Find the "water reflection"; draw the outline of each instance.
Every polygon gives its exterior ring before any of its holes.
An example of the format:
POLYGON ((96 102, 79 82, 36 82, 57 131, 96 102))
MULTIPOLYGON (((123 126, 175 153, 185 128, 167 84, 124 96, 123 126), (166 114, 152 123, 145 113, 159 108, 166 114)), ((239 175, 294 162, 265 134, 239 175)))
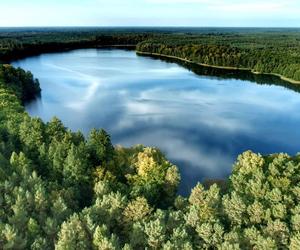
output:
MULTIPOLYGON (((264 74, 254 74, 249 71, 245 70, 234 70, 218 68, 208 67, 201 66, 194 63, 185 62, 180 60, 171 58, 161 57, 157 56, 151 59, 163 60, 167 62, 174 63, 175 62, 185 68, 199 75, 206 76, 212 78, 221 80, 224 79, 230 79, 243 80, 253 82, 257 84, 266 85, 274 85, 281 86, 299 93, 300 91, 300 84, 293 84, 284 80, 279 77, 274 75, 264 74)), ((148 58, 152 56, 143 55, 143 57, 147 56, 148 58)))
POLYGON ((93 127, 102 127, 112 134, 113 143, 128 146, 139 144, 160 147, 174 163, 180 167, 182 175, 181 193, 185 195, 196 182, 205 178, 225 178, 231 171, 231 167, 238 154, 249 149, 259 152, 268 153, 284 151, 293 154, 300 149, 300 133, 297 128, 300 121, 299 107, 300 103, 299 87, 284 82, 276 77, 270 76, 254 75, 247 72, 231 72, 209 68, 195 67, 185 64, 181 65, 151 58, 137 56, 134 52, 118 50, 106 50, 87 49, 54 54, 47 54, 18 61, 13 64, 32 71, 41 82, 42 98, 26 106, 31 115, 40 117, 46 121, 56 115, 69 127, 74 130, 82 130, 85 134, 93 127))

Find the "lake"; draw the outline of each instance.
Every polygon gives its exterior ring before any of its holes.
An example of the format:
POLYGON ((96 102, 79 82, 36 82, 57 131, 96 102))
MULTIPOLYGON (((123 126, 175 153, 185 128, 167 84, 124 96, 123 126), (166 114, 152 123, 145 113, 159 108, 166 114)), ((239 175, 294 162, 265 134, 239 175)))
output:
POLYGON ((139 56, 133 51, 114 49, 85 49, 65 52, 46 54, 27 58, 11 63, 14 65, 31 71, 40 82, 42 90, 42 97, 26 106, 28 113, 33 116, 41 117, 44 121, 48 121, 54 116, 60 118, 66 126, 75 131, 80 130, 86 135, 91 128, 103 128, 111 134, 113 143, 128 147, 137 144, 158 147, 164 152, 169 160, 178 166, 181 172, 182 180, 179 193, 186 195, 197 182, 210 178, 225 178, 231 173, 232 165, 239 154, 246 150, 250 150, 264 154, 278 152, 297 153, 300 149, 300 91, 298 86, 286 83, 275 77, 254 75, 244 72, 235 72, 211 69, 139 56))

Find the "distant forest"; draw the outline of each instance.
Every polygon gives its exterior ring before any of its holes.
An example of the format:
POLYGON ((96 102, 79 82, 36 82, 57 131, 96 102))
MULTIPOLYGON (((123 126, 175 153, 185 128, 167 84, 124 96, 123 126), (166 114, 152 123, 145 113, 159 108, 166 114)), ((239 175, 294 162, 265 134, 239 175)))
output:
MULTIPOLYGON (((198 183, 187 197, 178 196, 177 191, 180 179, 178 168, 166 159, 159 149, 140 146, 128 148, 112 145, 110 135, 101 129, 93 129, 86 139, 81 132, 71 132, 57 117, 46 123, 40 119, 30 117, 25 111, 23 104, 40 95, 41 91, 38 80, 29 72, 4 64, 0 66, 0 249, 9 250, 27 249, 36 250, 44 249, 69 250, 102 250, 161 249, 168 250, 217 249, 222 250, 283 249, 298 250, 300 245, 300 155, 292 156, 282 153, 265 156, 248 151, 240 155, 233 167, 232 175, 223 183, 198 183)), ((170 46, 179 46, 174 52, 179 53, 179 48, 190 47, 193 40, 198 41, 199 46, 218 48, 216 37, 221 41, 221 34, 205 34, 203 40, 200 34, 180 34, 164 30, 159 32, 103 34, 92 31, 59 31, 47 30, 14 32, 7 30, 1 32, 1 57, 3 61, 22 56, 44 52, 92 46, 119 45, 134 45, 143 50, 161 47, 164 41, 168 41, 170 46), (201 40, 206 41, 204 45, 199 44, 201 40)), ((242 41, 246 36, 253 37, 257 51, 267 51, 272 42, 267 37, 274 33, 263 35, 260 41, 258 34, 237 33, 233 35, 226 34, 239 41, 229 51, 249 49, 251 42, 242 46, 242 41)), ((291 31, 285 35, 279 32, 274 35, 283 39, 274 39, 279 51, 297 51, 296 44, 298 35, 291 31), (286 40, 295 42, 288 46, 286 40)), ((230 46, 224 41, 222 46, 230 46)))
POLYGON ((0 29, 0 60, 5 61, 9 61, 21 57, 40 53, 80 48, 85 48, 118 45, 133 49, 137 48, 137 51, 177 57, 198 63, 216 66, 247 69, 259 73, 268 73, 277 74, 294 81, 300 81, 300 30, 296 29, 255 29, 205 28, 201 29, 193 28, 186 29, 182 28, 151 28, 114 28, 98 29, 94 28, 86 29, 82 28, 62 29, 10 29, 0 29))

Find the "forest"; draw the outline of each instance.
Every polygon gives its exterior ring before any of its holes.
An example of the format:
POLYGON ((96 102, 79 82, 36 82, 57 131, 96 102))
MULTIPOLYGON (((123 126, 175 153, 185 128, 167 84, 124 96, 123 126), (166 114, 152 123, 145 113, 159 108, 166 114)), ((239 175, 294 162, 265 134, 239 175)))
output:
POLYGON ((0 62, 8 62, 12 60, 21 58, 46 52, 57 52, 67 50, 85 48, 90 48, 106 46, 112 46, 116 45, 130 49, 134 49, 139 42, 146 40, 151 36, 152 32, 135 32, 119 30, 107 30, 89 29, 85 28, 81 29, 50 29, 52 28, 44 29, 36 29, 20 29, 0 29, 0 62))
POLYGON ((103 129, 93 129, 86 139, 81 132, 71 132, 57 117, 46 123, 40 119, 30 117, 25 111, 23 104, 41 93, 38 80, 29 72, 6 65, 1 65, 0 71, 0 249, 55 249, 59 250, 90 249, 163 249, 167 250, 180 249, 219 249, 223 250, 254 249, 285 249, 298 250, 300 243, 300 155, 290 156, 283 153, 264 156, 250 151, 245 152, 238 157, 233 167, 232 173, 223 187, 217 184, 205 185, 198 183, 187 197, 178 196, 177 191, 180 180, 180 174, 177 167, 167 160, 160 150, 139 145, 131 148, 126 148, 112 145, 110 136, 103 129))
POLYGON ((106 46, 121 46, 131 49, 135 49, 139 52, 169 56, 174 56, 179 58, 206 65, 244 69, 257 73, 274 74, 279 75, 292 82, 296 83, 300 83, 300 34, 299 29, 290 29, 226 28, 222 29, 218 28, 142 28, 77 28, 17 29, 7 29, 0 29, 0 61, 7 62, 18 58, 45 52, 53 52, 81 48, 88 48, 106 46))
POLYGON ((253 33, 241 34, 237 33, 221 34, 185 35, 176 35, 165 37, 158 37, 149 39, 142 42, 137 45, 137 51, 141 52, 152 53, 160 55, 172 56, 198 63, 206 65, 235 68, 250 70, 252 72, 276 74, 280 75, 291 80, 300 81, 300 32, 295 32, 285 33, 276 32, 272 33, 260 34, 253 33))

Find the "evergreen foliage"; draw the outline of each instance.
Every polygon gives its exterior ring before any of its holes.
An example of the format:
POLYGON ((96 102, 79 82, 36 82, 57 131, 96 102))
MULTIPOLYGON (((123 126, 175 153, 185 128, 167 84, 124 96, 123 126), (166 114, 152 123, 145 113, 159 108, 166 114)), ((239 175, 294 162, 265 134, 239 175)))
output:
POLYGON ((56 118, 46 123, 37 118, 31 118, 24 110, 22 102, 30 97, 29 93, 39 94, 39 86, 30 73, 7 66, 1 66, 0 72, 0 249, 124 249, 289 249, 294 250, 299 249, 300 239, 300 155, 292 156, 283 153, 264 156, 248 151, 239 156, 234 166, 226 188, 221 190, 217 183, 206 188, 200 183, 192 190, 190 196, 186 198, 176 195, 180 177, 177 167, 170 163, 158 149, 139 146, 131 148, 113 147, 110 137, 104 130, 92 130, 87 139, 80 133, 75 133, 65 128, 61 121, 56 118))

